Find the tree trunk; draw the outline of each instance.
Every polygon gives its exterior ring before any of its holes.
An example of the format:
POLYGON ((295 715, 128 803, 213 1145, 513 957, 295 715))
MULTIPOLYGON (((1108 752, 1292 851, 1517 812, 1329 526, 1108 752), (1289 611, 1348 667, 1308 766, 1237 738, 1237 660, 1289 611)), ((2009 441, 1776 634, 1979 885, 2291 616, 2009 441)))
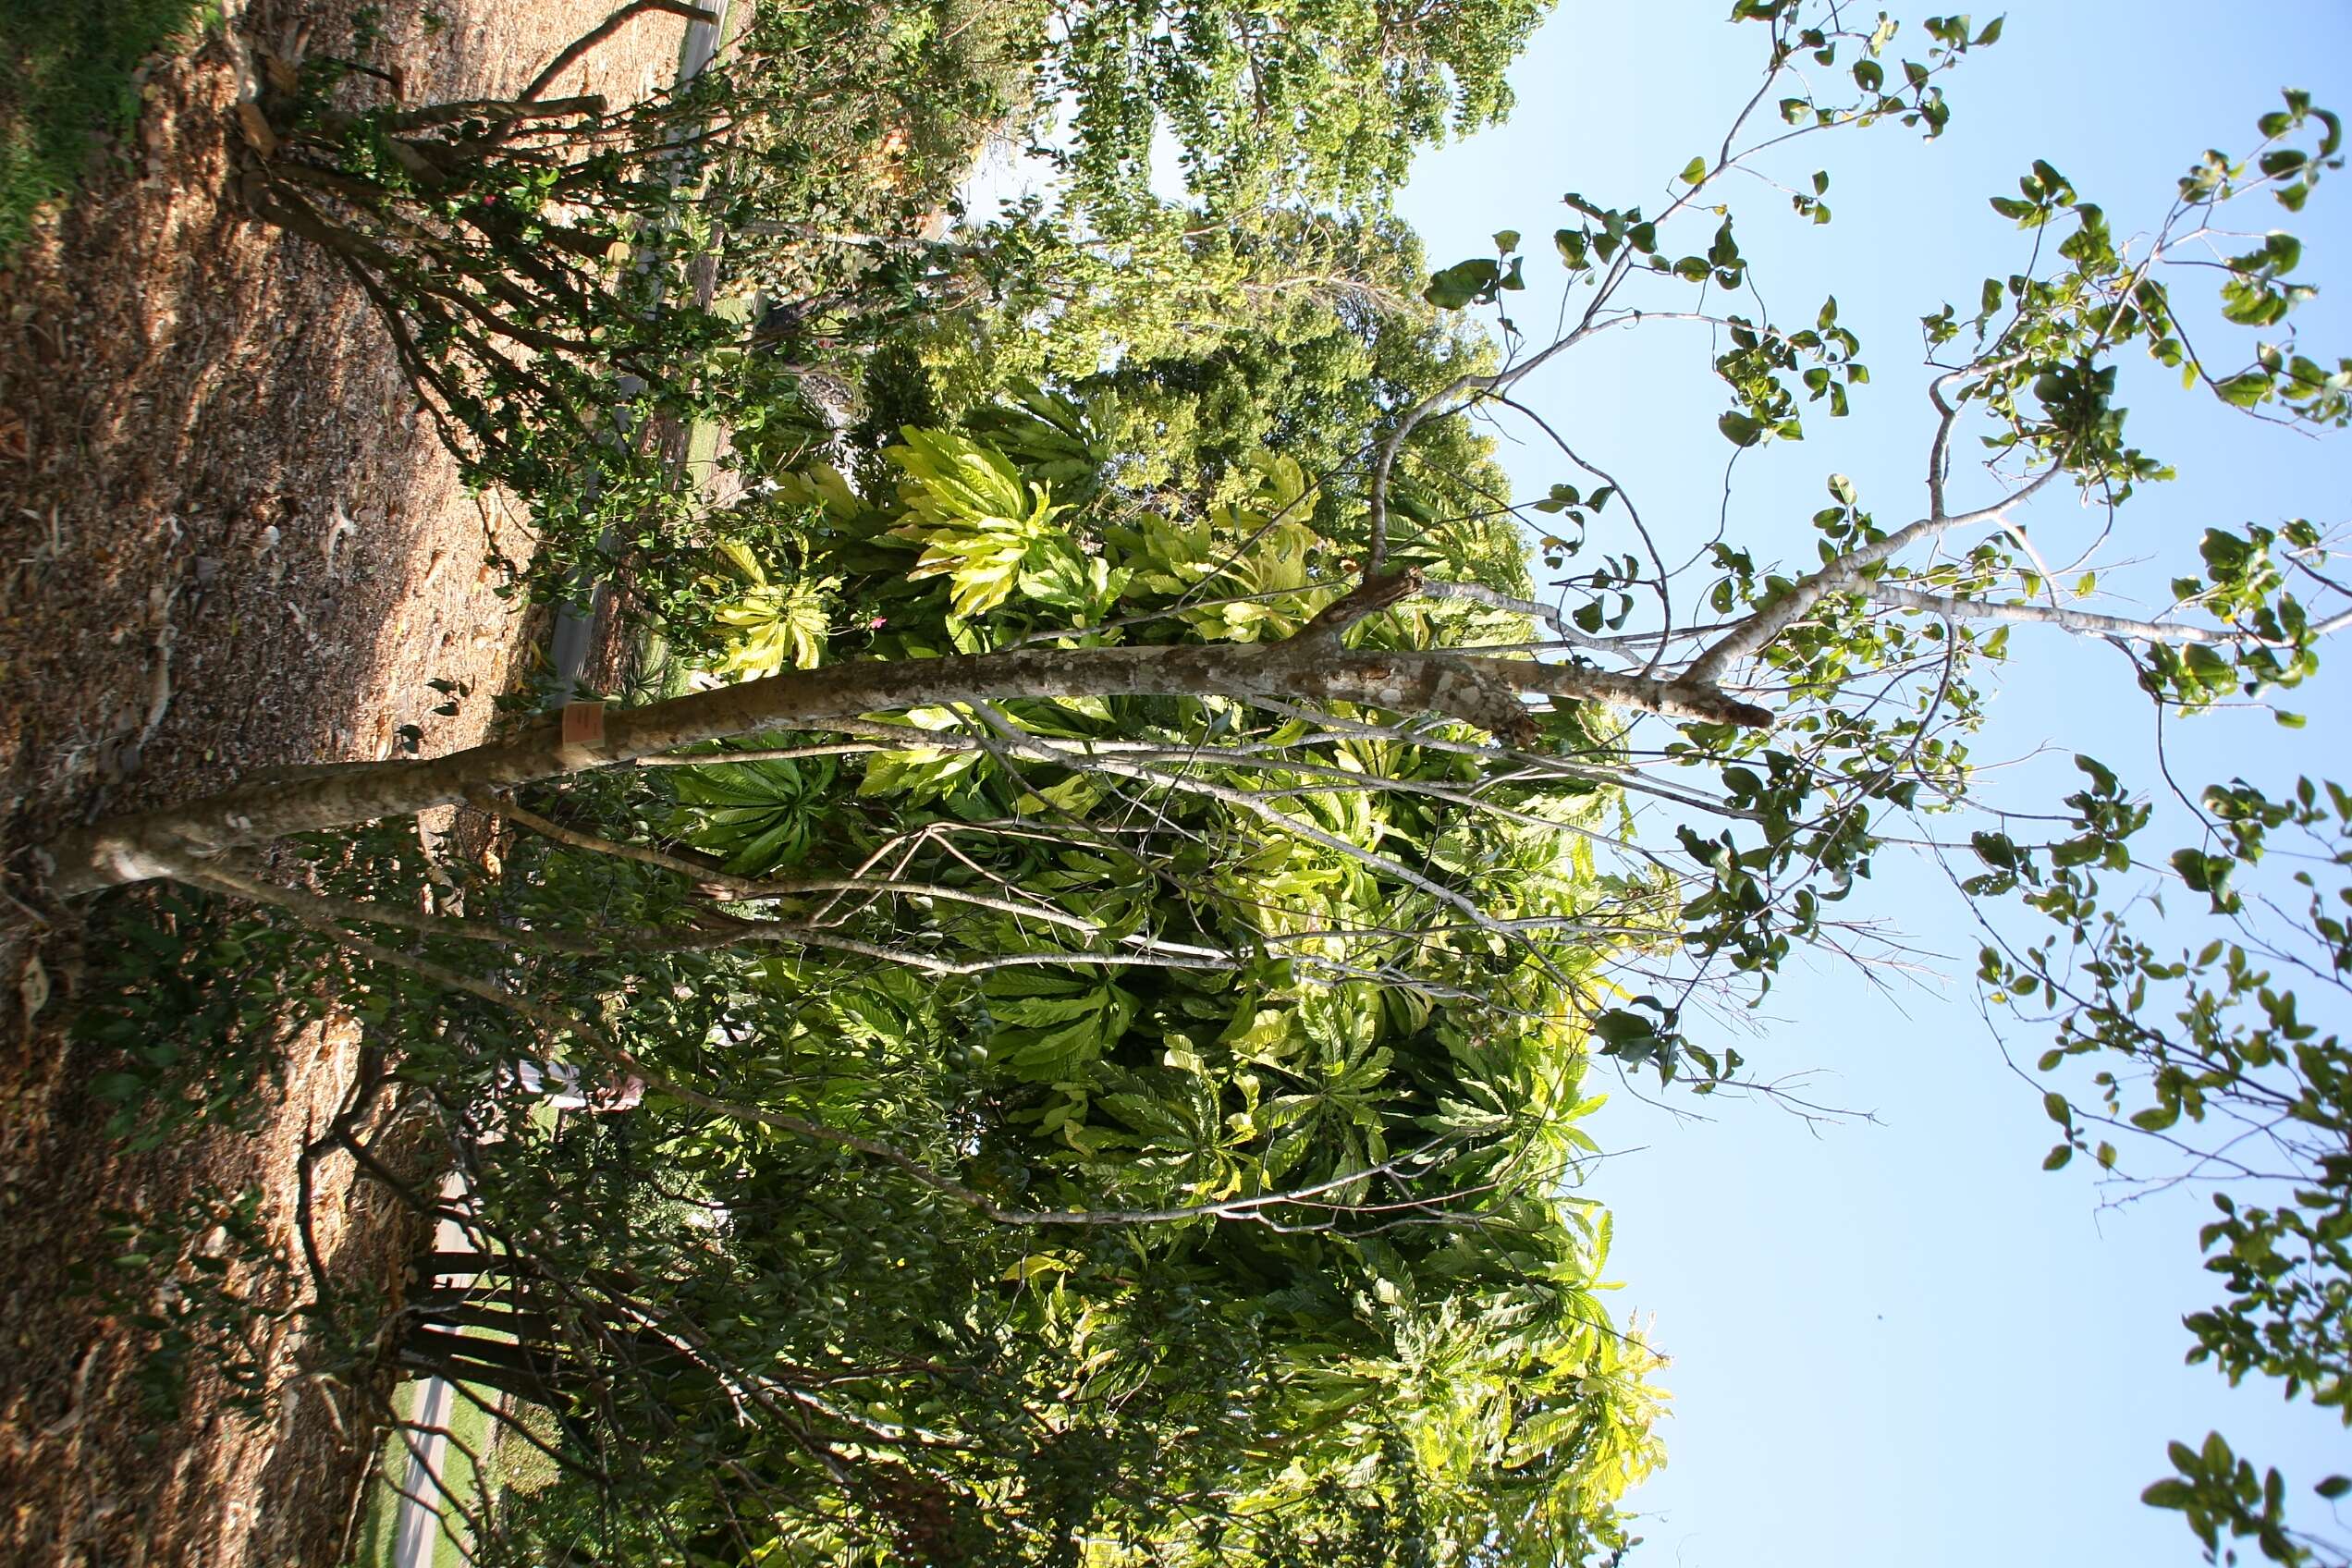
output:
POLYGON ((189 804, 105 821, 65 835, 48 846, 50 890, 64 897, 172 875, 190 862, 297 834, 344 828, 717 740, 766 732, 823 728, 827 720, 918 707, 1005 700, 1130 696, 1222 696, 1308 704, 1334 702, 1459 719, 1524 745, 1533 740, 1532 721, 1519 693, 1536 692, 1721 723, 1765 726, 1770 716, 1708 686, 1677 684, 1565 665, 1441 653, 1349 651, 1337 639, 1341 627, 1412 591, 1392 578, 1356 589, 1299 634, 1280 643, 1034 649, 918 660, 848 663, 798 671, 607 714, 594 704, 535 721, 512 737, 429 760, 333 766, 242 786, 189 804))

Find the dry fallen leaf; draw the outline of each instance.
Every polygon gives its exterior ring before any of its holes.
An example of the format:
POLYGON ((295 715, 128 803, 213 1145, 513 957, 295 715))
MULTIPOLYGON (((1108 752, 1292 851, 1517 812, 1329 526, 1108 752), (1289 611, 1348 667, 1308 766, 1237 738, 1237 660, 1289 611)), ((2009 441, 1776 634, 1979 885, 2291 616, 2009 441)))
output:
POLYGON ((347 534, 356 535, 357 526, 345 510, 339 497, 332 502, 332 521, 322 545, 325 570, 330 576, 335 575, 338 542, 347 534))
POLYGON ((236 109, 239 129, 243 139, 251 149, 264 158, 272 157, 278 149, 278 140, 257 104, 249 99, 237 103, 236 109))
POLYGON ((46 1004, 51 995, 52 986, 39 955, 35 953, 28 957, 21 974, 18 988, 25 1020, 29 1024, 46 1004))

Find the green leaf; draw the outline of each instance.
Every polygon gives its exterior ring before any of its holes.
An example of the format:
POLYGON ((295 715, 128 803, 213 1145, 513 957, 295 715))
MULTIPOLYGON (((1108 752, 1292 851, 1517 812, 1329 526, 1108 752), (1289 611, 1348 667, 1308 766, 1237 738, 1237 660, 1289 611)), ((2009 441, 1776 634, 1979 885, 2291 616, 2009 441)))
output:
POLYGON ((100 1074, 91 1083, 91 1091, 101 1098, 118 1101, 132 1099, 147 1094, 151 1087, 146 1080, 133 1073, 117 1072, 100 1074))
POLYGON ((1768 427, 1761 422, 1745 413, 1734 410, 1725 412, 1719 420, 1719 428, 1724 435, 1735 445, 1744 447, 1754 446, 1762 439, 1768 427))
POLYGON ((2209 854, 2196 849, 2184 849, 2174 852, 2169 860, 2187 888, 2194 891, 2207 893, 2219 902, 2228 896, 2228 884, 2235 869, 2235 862, 2225 855, 2209 854))
POLYGON ((2041 1169, 2047 1171, 2062 1169, 2069 1163, 2074 1154, 2073 1147, 2065 1143, 2053 1146, 2042 1163, 2041 1169))
POLYGON ((2251 409, 2260 405, 2271 394, 2272 383, 2270 375, 2258 370, 2246 372, 2215 385, 2214 390, 2223 400, 2237 408, 2251 409))
POLYGON ((1501 282, 1501 269, 1493 259, 1476 258, 1457 263, 1432 275, 1431 281, 1424 292, 1425 300, 1441 309, 1457 309, 1492 298, 1501 282))
POLYGON ((1522 237, 1519 230, 1506 229, 1495 232, 1492 238, 1499 252, 1507 254, 1518 251, 1522 237))
POLYGON ((1706 177, 1709 165, 1703 156, 1694 156, 1679 174, 1682 182, 1695 186, 1702 182, 1706 177))
POLYGON ((2331 1475, 2315 1485, 2314 1490, 2320 1497, 2332 1501, 2352 1493, 2352 1478, 2340 1475, 2331 1475))

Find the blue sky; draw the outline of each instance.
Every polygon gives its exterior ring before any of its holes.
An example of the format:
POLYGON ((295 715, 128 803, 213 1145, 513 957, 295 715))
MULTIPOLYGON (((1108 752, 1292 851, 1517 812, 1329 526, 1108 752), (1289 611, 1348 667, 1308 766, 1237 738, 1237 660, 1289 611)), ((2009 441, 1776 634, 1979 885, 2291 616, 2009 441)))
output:
MULTIPOLYGON (((2165 1472, 2164 1441, 2217 1427, 2298 1487, 2352 1464, 2352 1441, 2334 1419, 2182 1364, 2181 1314, 2212 1302, 2194 1249, 2205 1199, 2185 1192, 2114 1209, 2084 1169, 2046 1176, 2040 1087, 2008 1070, 1975 1004, 1972 936, 1950 888, 1927 867, 1882 863, 1874 898, 1926 945, 1954 955, 1952 984, 1911 986, 1890 1001, 1848 970, 1803 967, 1775 990, 1744 1051, 1770 1073, 1813 1070, 1818 1096, 1877 1118, 1819 1129, 1763 1104, 1698 1105, 1712 1120, 1690 1122, 1618 1091, 1594 1130, 1615 1157, 1587 1189, 1616 1210, 1615 1297, 1672 1356, 1671 1467, 1638 1494, 1648 1561, 1697 1568, 1794 1564, 2194 1563, 2199 1551, 2176 1517, 2140 1506, 2138 1489, 2165 1472)), ((2009 9, 2004 40, 1952 77, 1953 129, 1932 145, 1895 127, 1815 141, 1770 167, 1792 182, 1827 166, 1835 224, 1802 227, 1770 189, 1734 190, 1743 243, 1777 312, 1807 315, 1833 291, 1875 379, 1849 421, 1807 417, 1807 440, 1742 459, 1732 531, 1798 545, 1830 472, 1852 474, 1884 524, 1917 515, 1927 430, 1917 317, 2024 264, 2024 239, 1985 205, 2040 155, 2130 233, 2160 217, 2175 177, 2206 147, 2240 148, 2285 85, 2352 112, 2352 4, 2284 0, 2231 7, 2115 0, 2026 0, 2009 9)), ((1541 239, 1565 219, 1562 190, 1657 209, 1668 177, 1706 148, 1754 83, 1761 30, 1724 24, 1724 0, 1566 3, 1513 72, 1520 104, 1510 124, 1425 156, 1401 204, 1440 263, 1483 252, 1500 227, 1541 239)), ((1702 328, 1622 334, 1537 384, 1529 400, 1626 484, 1654 525, 1685 542, 1712 533, 1725 454, 1702 328)), ((2348 521, 2346 449, 2257 426, 2154 382, 2127 386, 2136 436, 2182 472, 2125 508, 2125 553, 2182 552, 2208 521, 2348 521)), ((2141 788, 2155 781, 2148 717, 2112 656, 2023 639, 1979 756, 2025 754, 2045 741, 2106 757, 2141 788)), ((2172 759, 2198 783, 2241 774, 2268 784, 2344 766, 2352 684, 2337 675, 2297 696, 2310 728, 2290 733, 2260 715, 2219 716, 2174 735, 2172 759)), ((2338 177, 2297 220, 2309 280, 2352 284, 2352 178, 2338 177)), ((2352 340, 2348 301, 2325 296, 2304 315, 2306 342, 2340 354, 2352 340)), ((1574 477, 1533 443, 1506 452, 1521 496, 1574 477)), ((2064 755, 2004 778, 2007 800, 2052 799, 2064 755)), ((1548 321, 1544 262, 1531 257, 1523 321, 1548 321)), ((2080 524, 2064 502, 2042 508, 2053 534, 2080 524)), ((2344 1537, 2317 1503, 2302 1521, 2344 1537)), ((1924 49, 1910 10, 1902 43, 1924 49)))

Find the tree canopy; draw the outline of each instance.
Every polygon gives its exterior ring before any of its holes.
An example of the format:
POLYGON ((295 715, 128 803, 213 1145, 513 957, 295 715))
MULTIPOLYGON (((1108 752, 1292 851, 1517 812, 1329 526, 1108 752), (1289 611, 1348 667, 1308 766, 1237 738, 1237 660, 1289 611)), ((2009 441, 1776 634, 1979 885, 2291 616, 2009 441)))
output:
POLYGON ((1110 213, 1148 199, 1156 135, 1165 127, 1178 144, 1184 181, 1228 222, 1303 196, 1349 205, 1375 202, 1403 180, 1413 151, 1453 129, 1467 132, 1501 116, 1512 102, 1503 72, 1550 7, 1543 0, 1409 3, 1355 0, 1313 5, 1168 5, 1153 0, 1072 6, 1062 12, 1040 100, 1071 96, 1075 148, 1063 154, 1077 203, 1110 213))

